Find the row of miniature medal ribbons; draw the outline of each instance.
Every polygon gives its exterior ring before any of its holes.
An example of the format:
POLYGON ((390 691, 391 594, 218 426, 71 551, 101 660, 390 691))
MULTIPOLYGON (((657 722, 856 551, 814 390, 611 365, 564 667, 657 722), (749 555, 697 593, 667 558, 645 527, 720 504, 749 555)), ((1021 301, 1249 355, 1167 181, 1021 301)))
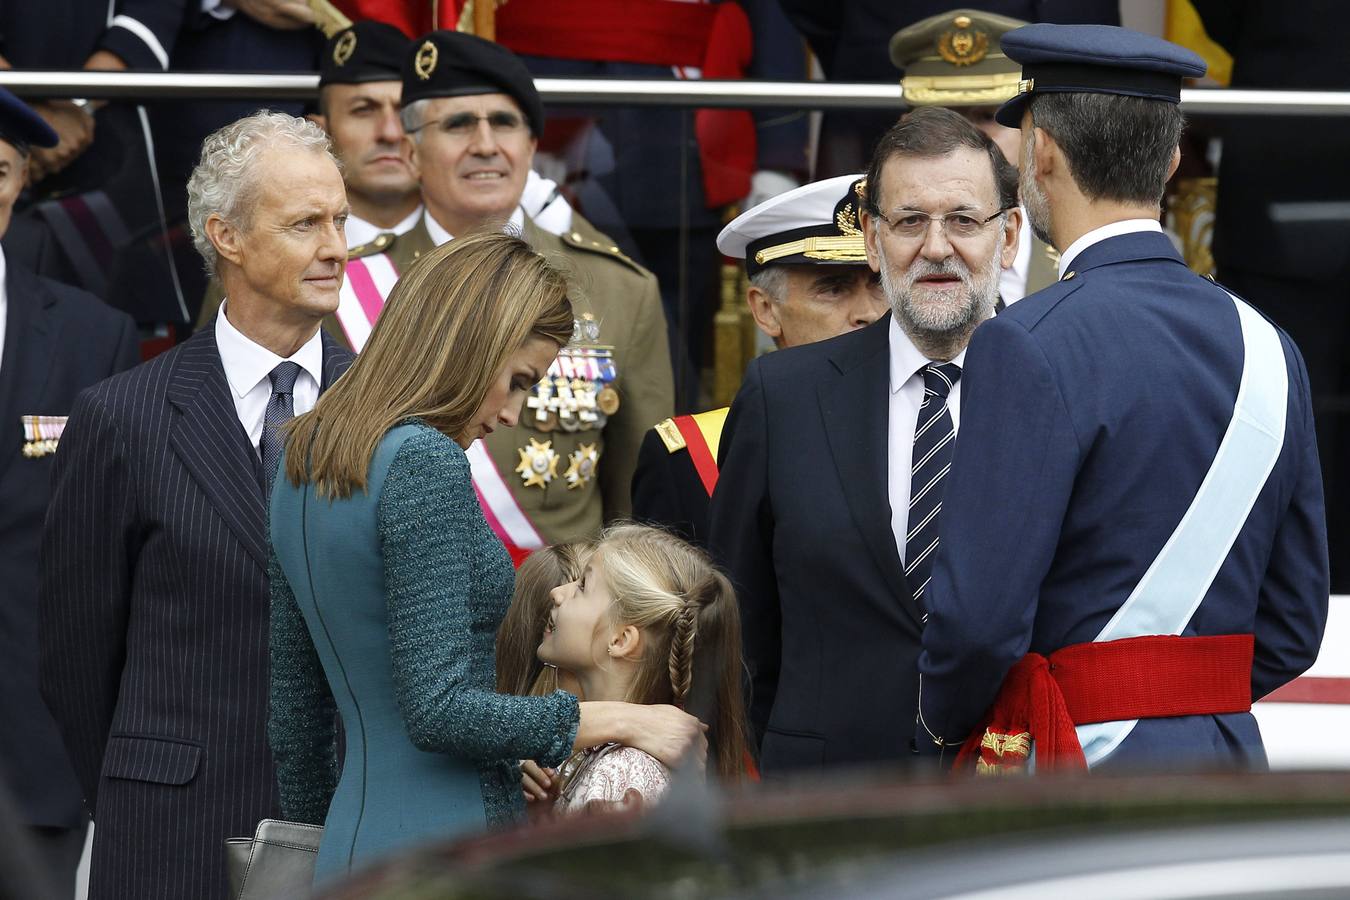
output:
POLYGON ((21 418, 24 430, 24 444, 22 449, 23 457, 36 458, 55 452, 67 420, 67 416, 22 415, 21 418))
POLYGON ((547 432, 560 427, 566 431, 601 429, 620 406, 619 393, 611 386, 617 375, 612 348, 591 346, 582 347, 570 346, 562 349, 545 376, 535 385, 527 402, 535 429, 547 432))

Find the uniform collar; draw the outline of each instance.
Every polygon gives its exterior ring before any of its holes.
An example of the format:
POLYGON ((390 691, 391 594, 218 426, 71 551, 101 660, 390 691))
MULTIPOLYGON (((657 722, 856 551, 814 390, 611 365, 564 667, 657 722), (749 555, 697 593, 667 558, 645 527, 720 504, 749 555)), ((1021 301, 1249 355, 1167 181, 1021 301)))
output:
POLYGON ((1163 233, 1159 221, 1152 219, 1138 218, 1109 223, 1092 230, 1075 240, 1061 255, 1058 267, 1058 276, 1062 279, 1071 268, 1072 263, 1082 251, 1093 245, 1110 238, 1132 233, 1147 232, 1163 233))
MULTIPOLYGON (((227 302, 222 304, 216 323, 216 339, 226 378, 237 400, 243 398, 261 382, 266 380, 271 372, 284 359, 256 343, 237 330, 227 319, 227 302)), ((323 385, 323 347, 320 328, 290 359, 311 375, 317 385, 323 385)))

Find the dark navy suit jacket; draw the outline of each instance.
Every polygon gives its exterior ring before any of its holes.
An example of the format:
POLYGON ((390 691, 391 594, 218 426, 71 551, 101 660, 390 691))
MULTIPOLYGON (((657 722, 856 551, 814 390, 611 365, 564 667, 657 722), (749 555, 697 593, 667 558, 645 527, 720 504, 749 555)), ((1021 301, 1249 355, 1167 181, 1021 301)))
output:
POLYGON ((890 315, 867 327, 823 342, 774 352, 753 361, 725 424, 720 447, 720 476, 711 507, 709 548, 734 581, 741 609, 744 656, 751 675, 750 716, 766 776, 789 769, 907 760, 914 727, 921 614, 908 588, 891 526, 887 496, 890 315))
POLYGON ((6 271, 7 310, 3 352, 0 356, 0 598, 0 723, 0 776, 14 798, 24 823, 52 827, 79 827, 84 819, 80 790, 55 724, 40 696, 38 684, 37 619, 39 569, 37 559, 42 525, 47 509, 54 456, 24 457, 21 415, 68 415, 80 391, 139 362, 138 337, 132 320, 86 292, 34 275, 10 261, 6 271))
MULTIPOLYGON (((951 742, 965 738, 991 703, 1008 668, 1029 650, 1042 654, 1094 639, 1136 585, 1182 518, 1204 479, 1231 418, 1243 363, 1243 341, 1237 314, 1225 290, 1189 272, 1165 235, 1138 232, 1108 239, 1085 249, 1072 263, 1073 276, 1023 300, 975 331, 964 368, 961 429, 941 515, 942 543, 928 595, 930 610, 921 659, 923 719, 933 734, 951 742)), ((1261 697, 1304 671, 1316 658, 1326 618, 1329 586, 1323 498, 1306 371, 1294 342, 1281 332, 1289 374, 1288 414, 1282 453, 1185 635, 1255 634, 1252 699, 1261 697)), ((1265 764, 1259 730, 1249 713, 1143 720, 1107 761, 1109 765, 1265 764)), ((935 748, 920 730, 920 749, 935 748)))
MULTIPOLYGON (((227 891, 222 840, 252 833, 260 819, 280 812, 267 736, 269 591, 261 463, 239 421, 220 358, 213 325, 166 354, 83 392, 71 414, 54 466, 52 501, 43 538, 40 609, 41 687, 65 739, 96 824, 89 897, 224 898, 227 891)), ((324 389, 344 371, 352 356, 324 335, 324 389)))

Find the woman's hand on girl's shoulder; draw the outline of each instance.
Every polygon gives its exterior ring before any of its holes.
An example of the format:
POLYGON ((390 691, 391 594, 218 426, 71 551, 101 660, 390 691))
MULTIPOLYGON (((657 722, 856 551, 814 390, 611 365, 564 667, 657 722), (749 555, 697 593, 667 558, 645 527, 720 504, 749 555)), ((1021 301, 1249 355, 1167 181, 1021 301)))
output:
POLYGON ((705 769, 708 744, 706 735, 707 727, 695 717, 671 705, 634 705, 633 709, 638 719, 631 740, 624 742, 651 755, 671 769, 675 769, 687 759, 693 759, 701 772, 705 769))

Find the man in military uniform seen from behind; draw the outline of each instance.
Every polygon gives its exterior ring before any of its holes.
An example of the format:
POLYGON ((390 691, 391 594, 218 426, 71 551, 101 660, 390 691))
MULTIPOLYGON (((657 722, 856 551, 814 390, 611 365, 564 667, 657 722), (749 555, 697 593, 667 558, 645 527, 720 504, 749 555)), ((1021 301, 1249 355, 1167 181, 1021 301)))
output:
MULTIPOLYGON (((720 232, 716 246, 724 256, 744 259, 749 282, 747 303, 758 327, 781 349, 813 343, 870 325, 886 313, 888 306, 877 274, 868 266, 858 218, 860 176, 846 175, 819 181, 783 193, 741 214, 720 232), (833 242, 829 250, 808 249, 807 239, 833 242)), ((637 519, 660 524, 701 545, 707 540, 709 500, 718 476, 717 461, 721 430, 729 408, 667 419, 648 432, 643 442, 633 482, 633 514, 637 519)))
MULTIPOLYGON (((1023 20, 964 7, 925 18, 893 34, 889 46, 891 62, 905 73, 901 81, 903 101, 910 107, 943 106, 959 112, 991 138, 1015 167, 1019 165, 1021 146, 1020 131, 1000 125, 994 118, 997 107, 1017 94, 1021 68, 1003 53, 998 42, 1004 33, 1027 24, 1023 20)), ((1017 256, 1012 267, 1004 271, 1000 279, 1000 294, 1004 303, 1010 304, 1057 281, 1057 252, 1032 234, 1028 218, 1023 215, 1017 256)))
POLYGON ((345 229, 348 248, 359 248, 372 243, 381 233, 401 234, 414 227, 422 213, 419 183, 404 149, 404 132, 399 116, 401 105, 401 65, 410 41, 398 28, 381 22, 361 21, 335 34, 326 44, 320 62, 319 114, 308 116, 329 133, 335 154, 341 160, 351 211, 345 229))

